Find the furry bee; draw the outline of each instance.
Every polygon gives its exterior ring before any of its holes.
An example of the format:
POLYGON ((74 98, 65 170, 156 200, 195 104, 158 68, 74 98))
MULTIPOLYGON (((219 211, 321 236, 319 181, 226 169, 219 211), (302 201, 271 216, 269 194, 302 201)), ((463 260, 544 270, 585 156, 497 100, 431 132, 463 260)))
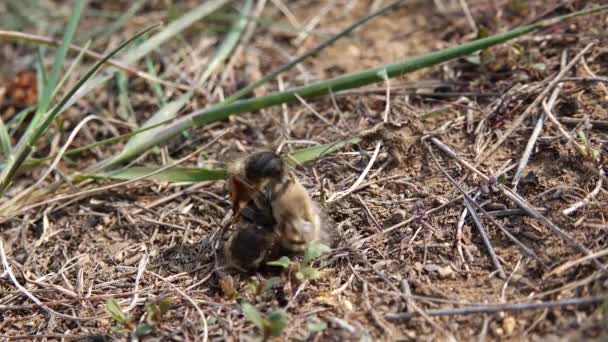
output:
MULTIPOLYGON (((248 271, 259 268, 263 262, 274 249, 275 243, 277 239, 275 230, 276 222, 272 214, 270 204, 257 193, 246 205, 242 206, 242 202, 237 203, 238 213, 236 217, 236 228, 234 233, 230 237, 224 246, 224 255, 229 265, 241 271, 248 271)), ((244 187, 243 183, 238 186, 244 187)))
POLYGON ((311 242, 316 241, 331 243, 331 239, 325 218, 320 209, 310 196, 308 192, 295 176, 289 172, 287 166, 280 156, 273 152, 263 151, 239 159, 228 165, 228 171, 231 176, 231 197, 233 205, 233 209, 237 210, 250 200, 252 192, 263 193, 265 200, 269 205, 276 225, 275 229, 279 245, 288 252, 299 253, 303 252, 311 242))

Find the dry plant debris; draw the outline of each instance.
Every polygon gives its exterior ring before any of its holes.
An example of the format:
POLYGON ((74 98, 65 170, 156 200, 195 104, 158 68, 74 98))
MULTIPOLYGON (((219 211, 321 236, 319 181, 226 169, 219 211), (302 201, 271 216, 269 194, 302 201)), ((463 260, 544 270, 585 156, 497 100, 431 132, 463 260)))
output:
MULTIPOLYGON (((217 168, 233 153, 278 147, 288 152, 309 144, 327 144, 359 134, 362 142, 293 169, 334 222, 341 237, 338 247, 327 253, 314 252, 303 260, 276 260, 274 269, 250 274, 218 270, 215 256, 219 237, 231 214, 224 182, 172 183, 144 180, 94 191, 107 184, 102 180, 71 184, 70 192, 89 191, 81 195, 53 201, 64 193, 50 193, 44 203, 0 224, 0 340, 124 340, 130 333, 160 341, 245 340, 262 336, 277 340, 341 341, 346 340, 608 340, 608 179, 608 15, 602 13, 555 26, 471 56, 371 86, 246 114, 191 130, 137 160, 138 165, 167 165, 183 159, 184 165, 217 168), (512 183, 521 160, 521 175, 512 183)), ((541 19, 600 4, 604 1, 439 0, 412 1, 373 20, 255 92, 256 96, 454 45, 541 19)), ((88 122, 70 145, 77 148, 124 133, 146 121, 163 103, 178 98, 186 85, 193 85, 226 35, 240 2, 234 2, 215 15, 193 25, 138 64, 138 69, 168 82, 155 84, 144 78, 126 74, 86 97, 63 114, 36 148, 35 158, 54 156, 88 112, 106 119, 88 122)), ((271 1, 255 1, 250 16, 259 18, 253 31, 244 35, 229 60, 198 89, 187 106, 191 111, 219 101, 385 4, 381 1, 271 1)), ((104 52, 153 22, 175 19, 201 3, 190 1, 142 1, 128 21, 107 32, 97 28, 109 27, 131 8, 129 2, 91 1, 81 20, 76 44, 104 52), (99 31, 100 39, 84 34, 99 31)), ((38 95, 31 72, 36 62, 38 46, 0 40, 0 116, 12 134, 20 135, 15 119, 38 95)), ((70 175, 122 150, 123 141, 65 157, 42 184, 50 189, 70 175)), ((67 3, 50 1, 57 14, 44 26, 18 25, 24 32, 44 36, 59 30, 70 15, 67 3)), ((35 166, 21 172, 3 202, 37 182, 47 168, 35 166)), ((0 17, 14 8, 0 5, 0 17)))

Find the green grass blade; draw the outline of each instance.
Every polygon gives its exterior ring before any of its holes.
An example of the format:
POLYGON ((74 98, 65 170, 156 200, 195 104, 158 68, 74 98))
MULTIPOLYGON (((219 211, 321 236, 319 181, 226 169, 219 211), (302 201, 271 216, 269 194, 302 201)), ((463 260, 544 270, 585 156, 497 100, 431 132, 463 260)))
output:
MULTIPOLYGON (((114 160, 119 159, 117 160, 129 159, 133 157, 134 151, 139 151, 141 145, 145 145, 147 141, 153 139, 163 127, 161 126, 135 136, 129 141, 120 153, 97 164, 93 169, 105 169, 104 164, 112 164, 114 160)), ((192 93, 188 92, 176 100, 169 103, 162 108, 157 112, 147 121, 142 126, 143 129, 171 119, 175 118, 180 109, 190 100, 192 93)))
POLYGON ((44 46, 39 46, 37 50, 36 57, 36 61, 37 83, 37 89, 44 89, 44 85, 45 85, 48 79, 48 75, 45 66, 44 68, 44 63, 43 58, 45 50, 46 50, 44 46))
MULTIPOLYGON (((224 119, 231 115, 253 111, 297 100, 296 95, 306 98, 327 94, 331 91, 335 92, 355 88, 384 80, 384 73, 389 77, 394 77, 423 68, 439 64, 507 41, 558 22, 560 18, 556 18, 515 29, 505 33, 480 39, 457 46, 419 56, 411 59, 337 77, 326 81, 322 81, 282 92, 276 92, 263 97, 239 101, 226 105, 220 104, 206 110, 196 112, 169 125, 152 140, 148 141, 148 145, 133 156, 138 155, 147 149, 166 141, 183 130, 189 128, 193 125, 202 125, 224 119)), ((606 9, 608 4, 591 9, 578 12, 578 15, 588 14, 606 9)), ((571 13, 567 18, 573 17, 571 13)))
POLYGON ((11 139, 7 129, 1 117, 0 118, 0 147, 3 155, 5 159, 8 159, 12 154, 12 148, 11 139))
POLYGON ((88 41, 83 48, 79 53, 74 61, 72 62, 62 78, 57 84, 51 96, 52 99, 57 94, 59 90, 67 80, 74 71, 75 69, 80 63, 84 55, 84 51, 89 48, 90 42, 91 41, 88 41))
MULTIPOLYGON (((162 171, 147 178, 153 180, 163 182, 191 182, 214 181, 226 179, 226 170, 216 169, 218 170, 201 168, 179 167, 175 167, 162 171)), ((137 179, 148 174, 152 173, 159 168, 145 167, 132 167, 129 168, 109 173, 104 173, 93 175, 90 177, 101 178, 106 178, 120 180, 128 180, 137 179)))
POLYGON ((207 67, 199 79, 198 84, 200 88, 213 73, 230 55, 239 41, 243 31, 247 25, 247 17, 251 10, 252 4, 252 0, 246 0, 241 11, 241 16, 233 25, 207 67))
MULTIPOLYGON (((211 169, 188 167, 174 167, 150 176, 148 179, 165 182, 195 182, 223 180, 227 178, 227 172, 223 169, 211 169)), ((295 151, 283 157, 287 163, 293 166, 310 161, 315 160, 334 152, 346 146, 360 142, 360 138, 352 138, 334 143, 316 146, 295 151)), ((83 175, 82 176, 92 178, 126 180, 137 179, 145 175, 155 172, 160 167, 132 167, 112 172, 83 175)))
MULTIPOLYGON (((199 126, 224 119, 232 115, 254 111, 285 103, 296 101, 298 96, 308 98, 327 94, 331 91, 336 92, 355 88, 374 83, 384 81, 385 75, 392 78, 400 75, 427 67, 433 66, 494 46, 576 16, 586 15, 608 9, 608 5, 603 5, 563 16, 541 21, 537 23, 517 28, 507 32, 469 42, 456 47, 452 47, 393 63, 345 75, 280 92, 276 92, 262 97, 237 101, 226 105, 222 103, 203 110, 192 113, 166 126, 151 139, 141 145, 138 151, 133 151, 132 156, 137 157, 148 149, 165 142, 181 132, 194 126, 199 126)), ((127 159, 116 159, 110 164, 106 164, 105 167, 113 167, 129 160, 127 159)))
POLYGON ((173 21, 169 24, 160 32, 152 37, 132 51, 126 54, 123 60, 128 63, 132 63, 140 59, 174 36, 190 26, 202 18, 212 13, 227 3, 228 3, 228 0, 211 0, 209 1, 205 1, 200 5, 178 19, 173 21))
POLYGON ((289 166, 294 166, 318 159, 324 156, 332 153, 346 146, 358 143, 362 140, 359 138, 352 138, 350 139, 342 140, 334 143, 328 144, 318 145, 294 151, 286 155, 284 158, 289 166))
POLYGON ((27 117, 34 112, 35 112, 36 106, 32 105, 25 108, 19 112, 7 123, 7 127, 11 136, 14 136, 17 132, 27 117))
POLYGON ((66 104, 72 97, 83 85, 87 80, 91 78, 104 63, 113 56, 136 39, 159 25, 154 25, 139 33, 110 52, 95 64, 62 98, 58 104, 54 106, 52 110, 41 119, 41 123, 30 132, 26 132, 15 149, 15 153, 9 159, 6 166, 0 175, 0 195, 3 195, 6 190, 11 183, 13 177, 20 167, 30 154, 33 147, 37 141, 44 133, 51 123, 60 113, 66 104))
POLYGON ((76 2, 69 21, 63 36, 61 44, 57 50, 53 66, 50 74, 44 85, 36 113, 28 129, 35 127, 40 119, 48 110, 51 102, 53 93, 55 90, 61 67, 64 65, 65 59, 83 9, 85 0, 77 0, 76 2))
POLYGON ((131 124, 136 125, 137 123, 135 116, 134 111, 129 98, 128 83, 128 77, 125 73, 121 71, 117 71, 115 74, 115 79, 118 90, 118 100, 119 104, 117 110, 117 114, 120 119, 131 124))
MULTIPOLYGON (((150 85, 153 91, 159 102, 161 107, 165 105, 166 105, 166 99, 165 101, 163 90, 160 84, 156 83, 151 83, 150 85)), ((145 60, 147 69, 149 74, 157 78, 158 76, 156 72, 152 58, 149 57, 151 56, 145 56, 145 60)))

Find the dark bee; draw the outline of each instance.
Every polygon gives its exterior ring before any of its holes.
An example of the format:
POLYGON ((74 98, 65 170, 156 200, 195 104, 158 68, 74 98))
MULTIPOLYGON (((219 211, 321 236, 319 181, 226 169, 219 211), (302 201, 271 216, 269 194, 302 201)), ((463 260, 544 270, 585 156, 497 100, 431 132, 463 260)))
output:
POLYGON ((258 197, 257 201, 250 201, 246 206, 239 209, 234 233, 230 237, 224 246, 224 254, 229 264, 234 267, 242 271, 248 271, 259 268, 263 262, 274 249, 275 241, 277 240, 275 230, 276 222, 272 214, 270 205, 267 201, 258 197))

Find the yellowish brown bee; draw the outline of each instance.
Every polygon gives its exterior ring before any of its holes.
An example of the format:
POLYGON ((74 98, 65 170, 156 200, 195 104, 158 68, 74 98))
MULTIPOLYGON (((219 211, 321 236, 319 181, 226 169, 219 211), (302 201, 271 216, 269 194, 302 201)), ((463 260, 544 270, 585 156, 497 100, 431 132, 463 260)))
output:
POLYGON ((289 172, 287 166, 280 156, 272 152, 265 151, 255 153, 235 161, 228 166, 228 171, 231 176, 231 196, 234 210, 239 210, 244 203, 249 203, 254 193, 264 193, 265 202, 269 203, 274 220, 276 224, 275 229, 278 244, 289 252, 300 253, 304 251, 312 241, 319 241, 330 245, 331 239, 326 221, 320 209, 310 196, 308 192, 293 174, 289 172))

